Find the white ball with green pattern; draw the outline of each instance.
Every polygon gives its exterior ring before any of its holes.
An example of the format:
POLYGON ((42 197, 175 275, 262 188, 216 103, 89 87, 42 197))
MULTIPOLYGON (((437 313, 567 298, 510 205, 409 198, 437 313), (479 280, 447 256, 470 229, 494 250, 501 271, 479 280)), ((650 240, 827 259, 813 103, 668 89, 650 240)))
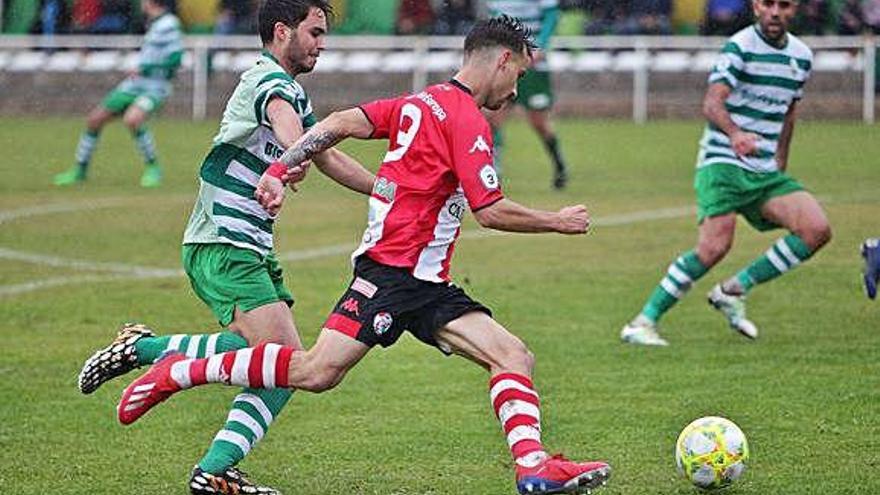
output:
POLYGON ((679 472, 699 488, 708 489, 723 487, 729 485, 743 474, 749 453, 746 437, 738 426, 728 419, 710 416, 697 419, 684 428, 677 439, 675 451, 675 459, 679 472))

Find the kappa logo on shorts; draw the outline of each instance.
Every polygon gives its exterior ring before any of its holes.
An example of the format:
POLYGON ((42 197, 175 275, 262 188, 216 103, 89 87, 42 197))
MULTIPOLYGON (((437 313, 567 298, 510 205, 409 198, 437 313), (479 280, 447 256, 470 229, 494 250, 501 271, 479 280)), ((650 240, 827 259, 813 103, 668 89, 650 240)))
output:
POLYGON ((377 335, 381 335, 388 331, 391 327, 393 323, 393 319, 390 313, 386 312, 381 312, 376 314, 373 321, 373 326, 374 330, 377 335))
POLYGON ((379 288, 376 285, 360 277, 356 277, 351 285, 351 289, 365 296, 371 300, 379 288))
POLYGON ((351 297, 350 297, 339 306, 346 311, 355 315, 359 317, 359 304, 357 300, 351 297))

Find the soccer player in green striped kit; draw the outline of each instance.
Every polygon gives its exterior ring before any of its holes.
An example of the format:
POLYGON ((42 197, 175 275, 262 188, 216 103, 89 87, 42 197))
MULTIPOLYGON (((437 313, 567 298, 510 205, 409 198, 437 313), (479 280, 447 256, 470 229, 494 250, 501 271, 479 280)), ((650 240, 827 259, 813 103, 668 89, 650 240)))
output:
MULTIPOLYGON (((208 305, 225 331, 212 334, 182 334, 159 336, 142 325, 125 325, 113 342, 86 360, 78 381, 82 393, 93 393, 104 382, 153 361, 167 351, 180 351, 191 357, 206 357, 267 342, 302 348, 292 314, 293 296, 284 284, 281 267, 274 254, 273 225, 277 211, 268 214, 253 196, 262 173, 316 121, 308 95, 293 77, 313 70, 324 44, 330 7, 326 0, 265 0, 260 7, 259 26, 264 49, 255 66, 245 72, 227 104, 217 137, 201 168, 199 194, 184 235, 183 264, 195 293, 208 305)), ((272 488, 252 483, 235 467, 261 439, 292 395, 288 390, 244 389, 234 400, 224 427, 218 432, 206 454, 194 468, 188 484, 191 494, 277 494, 272 488)), ((332 148, 312 159, 319 169, 337 182, 363 194, 370 194, 375 177, 347 155, 332 148)))
MULTIPOLYGON (((489 0, 488 5, 491 15, 495 16, 505 14, 520 19, 535 35, 538 48, 532 55, 532 67, 520 80, 517 87, 517 96, 513 103, 523 106, 530 125, 542 141, 548 156, 553 161, 553 174, 552 185, 556 190, 565 188, 569 178, 568 171, 558 138, 552 124, 551 113, 554 101, 550 67, 545 57, 549 51, 551 38, 556 28, 559 16, 558 0, 489 0)), ((486 114, 493 128, 494 158, 496 169, 500 169, 501 165, 502 134, 500 129, 512 108, 512 104, 508 104, 505 108, 486 114)))
POLYGON ((700 145, 695 183, 697 197, 699 228, 697 246, 674 260, 638 316, 623 328, 620 339, 631 344, 663 346, 668 342, 657 333, 658 321, 690 288, 727 254, 733 241, 738 213, 760 232, 783 227, 790 232, 775 242, 766 252, 723 283, 715 285, 708 295, 709 303, 724 315, 732 329, 750 339, 758 338, 758 327, 746 318, 745 298, 752 288, 780 276, 808 259, 831 239, 831 231, 825 213, 815 198, 786 173, 798 102, 811 70, 812 52, 804 43, 786 31, 798 8, 798 2, 791 0, 752 0, 757 23, 730 37, 709 77, 709 87, 703 103, 703 111, 708 121, 700 145))
POLYGON ((87 128, 81 136, 75 154, 76 164, 71 168, 55 176, 54 183, 59 186, 69 186, 86 180, 88 168, 97 145, 100 133, 105 125, 119 116, 129 129, 146 165, 141 180, 142 187, 157 187, 161 184, 162 172, 158 161, 153 135, 145 125, 150 116, 159 110, 172 91, 172 81, 181 63, 183 51, 180 21, 171 11, 173 0, 142 0, 141 7, 149 25, 139 56, 137 73, 131 75, 114 88, 97 107, 92 110, 87 119, 87 128))

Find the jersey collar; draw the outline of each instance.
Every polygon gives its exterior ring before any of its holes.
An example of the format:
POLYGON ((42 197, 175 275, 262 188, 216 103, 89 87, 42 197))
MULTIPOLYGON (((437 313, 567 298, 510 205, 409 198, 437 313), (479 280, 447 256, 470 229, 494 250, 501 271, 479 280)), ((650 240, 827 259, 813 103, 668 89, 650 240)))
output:
POLYGON ((280 64, 276 57, 267 50, 263 48, 262 52, 262 56, 263 56, 269 59, 273 62, 278 65, 280 65, 280 64))
POLYGON ((472 90, 459 81, 453 78, 454 79, 450 79, 449 84, 450 84, 456 87, 470 95, 473 96, 473 94, 472 90))

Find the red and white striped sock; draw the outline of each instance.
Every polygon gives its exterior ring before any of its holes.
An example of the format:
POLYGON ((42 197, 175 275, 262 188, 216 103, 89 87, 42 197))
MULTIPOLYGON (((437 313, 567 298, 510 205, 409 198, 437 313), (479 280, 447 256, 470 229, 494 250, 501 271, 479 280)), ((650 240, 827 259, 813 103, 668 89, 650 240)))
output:
POLYGON ((171 368, 171 378, 183 389, 210 383, 220 383, 245 387, 273 389, 274 388, 289 388, 288 369, 294 348, 270 343, 264 343, 257 346, 219 354, 207 358, 182 360, 173 364, 171 368))
POLYGON ((535 391, 531 380, 526 376, 514 373, 502 373, 491 377, 490 382, 490 397, 496 416, 500 421, 515 462, 524 467, 533 467, 539 464, 547 455, 541 442, 540 429, 540 406, 539 397, 535 391))

